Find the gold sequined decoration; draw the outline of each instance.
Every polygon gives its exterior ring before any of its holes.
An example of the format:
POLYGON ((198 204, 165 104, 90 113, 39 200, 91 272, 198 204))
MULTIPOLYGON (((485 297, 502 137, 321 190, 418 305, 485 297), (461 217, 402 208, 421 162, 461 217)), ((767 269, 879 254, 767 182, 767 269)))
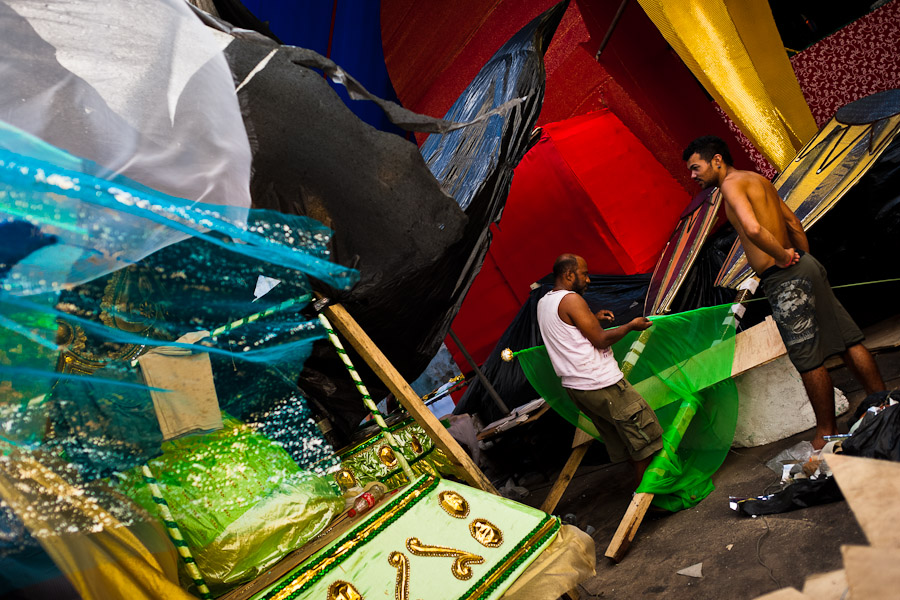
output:
POLYGON ((331 584, 328 591, 328 600, 362 600, 361 594, 357 591, 353 585, 347 582, 338 580, 331 584))
POLYGON ((389 564, 397 569, 395 589, 395 600, 408 600, 409 596, 409 562, 406 556, 400 552, 394 551, 389 555, 388 560, 389 564))
MULTIPOLYGON (((164 291, 154 275, 147 269, 132 265, 110 275, 105 287, 101 301, 100 321, 108 327, 137 335, 147 336, 158 321, 164 317, 164 311, 156 302, 157 298, 164 297, 164 291)), ((110 342, 100 343, 89 338, 81 326, 69 323, 62 318, 57 320, 58 330, 57 335, 61 350, 57 370, 62 373, 90 375, 111 361, 130 361, 144 350, 144 346, 131 343, 110 342)), ((60 305, 60 309, 65 312, 71 305, 60 305)))
POLYGON ((384 445, 379 449, 378 454, 379 458, 382 462, 384 464, 390 468, 392 468, 396 466, 398 462, 397 458, 393 450, 390 446, 384 445))
POLYGON ((345 469, 342 469, 334 474, 334 479, 343 492, 356 486, 356 479, 352 472, 345 469))
POLYGON ((447 490, 439 493, 439 504, 443 510, 453 517, 462 519, 468 516, 469 512, 469 503, 459 494, 451 490, 447 490))
POLYGON ((448 557, 455 558, 451 566, 451 572, 454 577, 461 580, 469 580, 472 576, 471 564, 480 564, 485 562, 484 558, 475 554, 464 551, 442 546, 433 546, 424 544, 417 538, 409 538, 406 542, 407 549, 416 556, 431 557, 448 557))
POLYGON ((501 530, 496 526, 485 519, 478 518, 470 523, 469 528, 472 537, 485 547, 495 548, 500 546, 503 542, 503 535, 501 530))
POLYGON ((410 445, 413 451, 417 454, 421 454, 423 450, 423 446, 417 436, 412 435, 410 441, 410 445))

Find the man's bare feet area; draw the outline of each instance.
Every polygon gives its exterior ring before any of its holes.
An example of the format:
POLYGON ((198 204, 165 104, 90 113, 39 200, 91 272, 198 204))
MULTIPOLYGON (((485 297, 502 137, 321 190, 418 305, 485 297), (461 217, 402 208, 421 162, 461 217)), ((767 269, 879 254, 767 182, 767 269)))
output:
POLYGON ((834 431, 821 433, 821 435, 817 430, 817 434, 810 442, 814 450, 821 450, 827 443, 823 436, 830 435, 837 435, 838 431, 835 429, 834 431))

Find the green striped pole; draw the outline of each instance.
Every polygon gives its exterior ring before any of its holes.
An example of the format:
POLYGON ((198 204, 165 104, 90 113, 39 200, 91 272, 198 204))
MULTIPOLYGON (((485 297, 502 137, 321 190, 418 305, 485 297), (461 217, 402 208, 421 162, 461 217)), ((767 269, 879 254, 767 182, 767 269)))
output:
POLYGON ((179 528, 172 515, 168 505, 162 494, 157 481, 154 477, 148 465, 144 463, 142 470, 144 480, 148 485, 151 491, 153 501, 157 506, 168 533, 188 571, 189 575, 198 589, 203 600, 211 600, 213 597, 195 562, 190 550, 181 533, 179 528))
POLYGON ((311 298, 311 294, 305 294, 297 298, 290 299, 257 313, 255 313, 226 325, 217 328, 210 333, 211 337, 215 337, 247 323, 250 323, 262 318, 283 310, 297 304, 306 304, 311 298))
POLYGON ((627 379, 640 357, 652 332, 651 327, 642 331, 636 340, 632 344, 622 362, 621 370, 626 380, 627 379))
POLYGON ((318 318, 326 330, 329 338, 348 371, 362 397, 364 404, 370 411, 376 423, 381 430, 386 440, 393 451, 402 469, 411 483, 414 479, 414 475, 408 463, 400 450, 399 445, 387 426, 384 419, 348 356, 340 340, 336 335, 330 322, 324 314, 319 313, 318 318))
MULTIPOLYGON (((305 294, 297 298, 289 299, 279 304, 259 312, 247 316, 215 329, 210 333, 210 337, 214 339, 218 336, 228 332, 245 324, 250 323, 265 317, 281 311, 294 305, 307 303, 312 298, 311 294, 305 294)), ((138 364, 138 357, 136 356, 131 362, 132 368, 138 364)))

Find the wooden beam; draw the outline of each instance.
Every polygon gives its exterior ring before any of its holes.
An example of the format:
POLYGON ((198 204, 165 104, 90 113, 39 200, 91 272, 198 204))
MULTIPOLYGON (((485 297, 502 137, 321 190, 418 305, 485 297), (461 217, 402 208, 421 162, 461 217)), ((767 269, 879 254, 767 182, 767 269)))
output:
POLYGON ((552 513, 555 509, 559 501, 567 488, 590 445, 589 442, 578 446, 572 452, 561 472, 540 509, 547 513, 552 513))
POLYGON ((649 508, 654 495, 645 492, 635 494, 604 555, 615 562, 619 562, 627 552, 641 522, 649 508))
POLYGON ((577 427, 572 444, 572 448, 576 448, 584 444, 588 444, 594 440, 592 436, 581 429, 577 427))
POLYGON ((427 433, 450 460, 461 468, 468 483, 472 486, 497 495, 499 494, 490 481, 480 470, 440 422, 428 409, 412 388, 343 306, 338 304, 325 307, 322 311, 394 395, 398 401, 427 433))

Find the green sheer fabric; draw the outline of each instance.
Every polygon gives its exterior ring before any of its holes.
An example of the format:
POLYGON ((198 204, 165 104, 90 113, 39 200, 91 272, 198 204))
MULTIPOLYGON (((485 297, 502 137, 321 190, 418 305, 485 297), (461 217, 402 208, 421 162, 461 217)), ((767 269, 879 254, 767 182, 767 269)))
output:
MULTIPOLYGON (((734 324, 728 304, 655 318, 644 348, 633 347, 639 335, 633 331, 612 347, 620 364, 631 349, 640 355, 628 376, 629 381, 655 411, 663 428, 663 450, 655 456, 637 491, 655 494, 653 504, 673 512, 695 505, 713 490, 711 478, 723 461, 732 443, 737 416, 738 396, 731 374, 734 355, 734 324)), ((600 439, 590 420, 570 400, 553 369, 544 346, 522 350, 516 354, 529 381, 538 393, 562 416, 594 437, 600 439)))

